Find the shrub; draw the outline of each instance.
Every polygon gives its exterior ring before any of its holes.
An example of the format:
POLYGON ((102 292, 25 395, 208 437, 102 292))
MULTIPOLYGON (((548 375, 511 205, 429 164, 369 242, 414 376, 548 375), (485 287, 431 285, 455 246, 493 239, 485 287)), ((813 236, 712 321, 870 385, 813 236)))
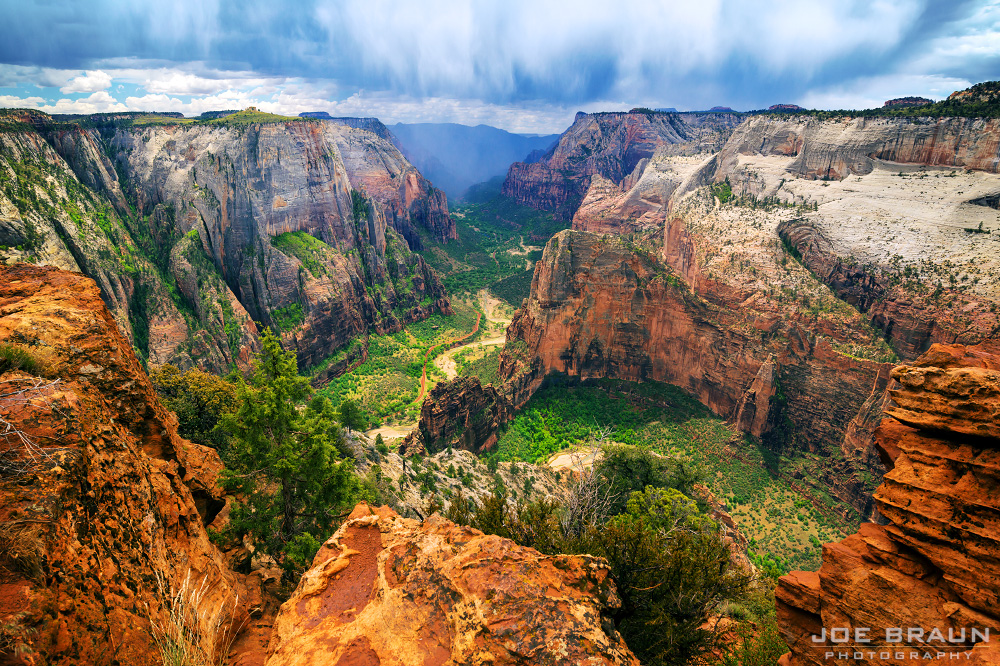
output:
POLYGON ((354 471, 352 459, 338 460, 342 437, 333 407, 327 399, 318 396, 303 410, 302 404, 311 392, 308 379, 298 376, 294 353, 283 351, 277 338, 266 329, 261 339, 263 350, 256 362, 252 382, 238 384, 239 409, 234 413, 223 415, 222 425, 234 438, 226 454, 227 469, 223 476, 226 489, 240 493, 243 500, 233 508, 229 531, 240 537, 247 536, 259 548, 278 559, 289 576, 305 568, 317 550, 321 539, 327 538, 346 509, 363 491, 354 471))
POLYGON ((54 354, 51 350, 14 343, 0 343, 0 374, 11 371, 20 370, 29 374, 41 377, 47 377, 54 376, 54 354))
POLYGON ((177 414, 179 425, 179 433, 184 437, 196 442, 224 450, 227 437, 224 431, 217 426, 224 415, 234 413, 238 407, 237 389, 235 385, 217 376, 194 369, 182 373, 175 366, 167 364, 150 369, 149 376, 165 407, 177 414))
POLYGON ((15 521, 0 524, 0 570, 12 573, 28 579, 36 579, 40 577, 42 572, 41 564, 44 553, 43 544, 39 527, 34 524, 21 523, 15 521))

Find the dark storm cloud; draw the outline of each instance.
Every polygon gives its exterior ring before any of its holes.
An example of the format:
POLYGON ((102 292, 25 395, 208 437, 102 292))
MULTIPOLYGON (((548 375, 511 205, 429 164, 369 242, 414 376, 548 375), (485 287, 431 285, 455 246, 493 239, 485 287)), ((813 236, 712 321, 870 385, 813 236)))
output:
POLYGON ((841 0, 835 3, 800 0, 720 0, 636 2, 617 7, 603 0, 547 1, 343 0, 179 0, 169 3, 140 0, 44 1, 0 0, 5 25, 0 42, 0 63, 20 67, 0 69, 0 87, 25 79, 39 86, 56 86, 67 94, 99 91, 108 74, 156 94, 210 95, 246 82, 257 90, 292 79, 313 87, 296 89, 310 100, 345 98, 360 91, 407 100, 448 99, 495 105, 545 104, 564 109, 614 103, 702 108, 716 104, 752 109, 782 101, 817 100, 836 105, 855 106, 898 94, 921 94, 996 76, 1000 55, 997 2, 986 0, 841 0))

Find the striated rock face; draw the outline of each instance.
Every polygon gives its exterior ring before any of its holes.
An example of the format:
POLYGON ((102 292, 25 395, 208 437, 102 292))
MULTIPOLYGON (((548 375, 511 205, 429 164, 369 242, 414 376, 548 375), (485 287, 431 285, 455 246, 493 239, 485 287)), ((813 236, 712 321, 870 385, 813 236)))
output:
POLYGON ((673 146, 672 153, 686 155, 719 150, 733 129, 743 119, 737 114, 618 113, 578 114, 574 124, 563 134, 551 155, 540 161, 532 163, 515 163, 510 168, 501 193, 531 207, 552 211, 566 219, 571 219, 591 185, 591 176, 598 175, 619 187, 644 159, 649 159, 660 146, 673 146))
POLYGON ((360 503, 346 523, 324 544, 291 598, 281 607, 268 650, 268 666, 299 666, 329 664, 412 665, 447 664, 577 664, 584 666, 639 664, 605 614, 619 603, 606 563, 590 556, 545 556, 504 539, 454 524, 435 515, 424 522, 401 518, 388 508, 372 509, 360 503))
MULTIPOLYGON (((936 345, 910 365, 892 370, 899 387, 890 391, 893 402, 877 432, 878 443, 889 470, 873 499, 888 525, 867 524, 844 541, 824 546, 823 565, 818 573, 794 573, 781 579, 777 591, 779 624, 791 649, 783 664, 840 664, 824 654, 837 648, 812 645, 811 637, 825 627, 869 627, 872 637, 885 637, 885 628, 916 627, 928 634, 936 627, 946 638, 965 629, 967 641, 972 629, 989 630, 993 641, 956 649, 925 636, 926 646, 905 636, 901 648, 929 661, 938 650, 961 651, 963 663, 998 663, 1000 659, 1000 553, 1000 431, 997 427, 1000 379, 1000 346, 991 344, 974 347, 936 345)), ((878 663, 865 646, 847 643, 839 651, 863 650, 862 658, 849 663, 878 663)))
POLYGON ((356 129, 339 132, 337 142, 349 179, 354 186, 363 190, 381 205, 391 226, 405 238, 412 250, 423 249, 416 227, 421 227, 436 240, 442 242, 458 238, 457 229, 448 212, 447 200, 444 192, 435 188, 406 160, 388 129, 376 118, 344 118, 335 119, 333 123, 356 129))
POLYGON ((304 316, 302 327, 285 337, 297 350, 300 367, 315 365, 359 333, 393 331, 443 306, 444 288, 419 256, 412 254, 406 241, 397 234, 398 229, 417 239, 414 223, 422 223, 439 238, 454 235, 443 194, 431 188, 391 143, 372 132, 331 121, 258 124, 240 132, 224 127, 167 127, 147 135, 119 129, 110 142, 127 168, 143 209, 163 208, 174 211, 178 231, 198 230, 203 252, 254 320, 272 323, 275 312, 300 307, 304 316), (301 233, 309 236, 282 244, 281 233, 301 233), (355 203, 351 190, 367 192, 368 200, 355 203))
POLYGON ((840 121, 825 121, 813 118, 796 117, 787 119, 756 117, 748 120, 738 127, 720 153, 719 170, 723 172, 729 169, 737 154, 783 155, 796 157, 787 171, 800 177, 842 179, 850 175, 864 175, 872 172, 876 160, 908 164, 952 166, 998 173, 997 151, 1000 138, 1000 120, 967 118, 845 118, 840 121))
POLYGON ((410 249, 419 245, 418 228, 441 240, 456 237, 443 193, 433 188, 372 123, 313 121, 238 125, 168 125, 142 128, 109 121, 95 130, 57 124, 41 116, 36 124, 0 134, 0 167, 5 175, 0 204, 0 260, 28 259, 84 272, 99 281, 105 301, 136 348, 153 363, 171 362, 183 368, 199 365, 218 372, 245 366, 256 349, 260 323, 285 331, 285 343, 297 349, 300 367, 315 365, 359 333, 396 331, 403 325, 449 307, 436 274, 410 249))
POLYGON ((836 354, 828 341, 794 322, 783 322, 772 313, 741 301, 741 294, 716 293, 714 303, 690 291, 681 279, 653 258, 608 237, 569 231, 558 234, 548 246, 536 270, 529 302, 516 315, 508 331, 508 340, 523 340, 530 355, 539 361, 531 369, 535 386, 553 372, 584 378, 598 377, 664 381, 686 388, 716 413, 743 423, 758 436, 766 434, 779 415, 770 411, 779 382, 788 401, 785 414, 803 429, 802 443, 817 450, 843 440, 845 425, 852 419, 874 383, 880 364, 836 354))
MULTIPOLYGON (((103 303, 96 282, 77 273, 24 265, 0 266, 0 343, 20 345, 42 364, 38 370, 0 373, 0 454, 5 466, 0 478, 0 623, 5 639, 18 636, 32 648, 34 663, 147 665, 157 654, 150 632, 150 623, 165 624, 169 589, 178 589, 186 577, 195 587, 205 585, 204 608, 224 606, 222 631, 232 631, 246 621, 248 594, 241 577, 231 572, 205 530, 226 503, 215 485, 222 466, 216 452, 179 438, 174 417, 164 410, 140 364, 103 303), (7 465, 9 461, 25 462, 25 442, 5 428, 8 423, 36 445, 36 465, 17 475, 7 465)), ((207 616, 200 629, 208 630, 207 616)))

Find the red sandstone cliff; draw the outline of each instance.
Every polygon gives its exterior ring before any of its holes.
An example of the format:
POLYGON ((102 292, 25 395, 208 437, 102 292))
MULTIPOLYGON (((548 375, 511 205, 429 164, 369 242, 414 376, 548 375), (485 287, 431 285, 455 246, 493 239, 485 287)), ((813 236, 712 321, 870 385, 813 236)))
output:
POLYGON ((167 597, 158 587, 157 578, 176 590, 188 575, 195 586, 205 585, 205 605, 225 605, 224 630, 239 626, 247 618, 248 596, 242 577, 232 573, 205 530, 225 503, 214 483, 222 467, 216 452, 179 438, 174 417, 163 409, 134 353, 101 300, 97 284, 80 274, 23 265, 0 267, 0 344, 15 344, 39 361, 40 366, 0 373, 0 591, 0 623, 3 639, 29 645, 25 663, 80 665, 144 665, 156 662, 149 621, 164 623, 167 597), (30 453, 37 464, 31 465, 25 442, 14 430, 38 447, 30 453))
POLYGON ((851 642, 835 647, 814 645, 811 637, 833 627, 867 627, 878 644, 885 644, 885 628, 921 628, 926 635, 936 628, 947 638, 950 631, 990 630, 991 642, 957 649, 934 640, 925 645, 913 639, 893 646, 891 660, 920 663, 938 660, 938 651, 962 652, 961 663, 1000 664, 1000 443, 1000 346, 992 344, 971 347, 935 345, 912 364, 898 367, 892 373, 898 384, 876 437, 888 470, 873 499, 888 525, 863 524, 857 534, 824 547, 820 572, 795 572, 780 579, 777 592, 779 623, 792 652, 781 661, 789 666, 802 664, 885 663, 878 655, 885 650, 851 642), (851 658, 838 660, 839 653, 851 653, 851 658), (898 660, 894 653, 902 652, 906 658, 898 660))

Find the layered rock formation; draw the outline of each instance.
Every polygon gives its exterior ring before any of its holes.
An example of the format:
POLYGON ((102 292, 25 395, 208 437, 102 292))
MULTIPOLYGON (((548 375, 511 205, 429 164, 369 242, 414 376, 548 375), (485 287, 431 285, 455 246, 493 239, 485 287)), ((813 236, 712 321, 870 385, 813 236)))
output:
POLYGON ((1000 494, 1000 410, 1000 346, 991 344, 974 347, 936 345, 912 364, 896 368, 892 374, 899 384, 891 392, 893 402, 876 434, 888 471, 874 498, 888 525, 867 524, 842 542, 824 545, 822 566, 818 573, 796 572, 782 578, 777 589, 779 623, 791 650, 783 664, 884 663, 881 652, 891 652, 889 659, 918 663, 951 657, 957 651, 963 663, 991 664, 1000 662, 1000 494), (815 644, 812 638, 833 627, 852 627, 869 627, 873 647, 853 641, 815 644), (903 638, 886 642, 886 629, 903 628, 903 638), (979 630, 979 642, 972 646, 972 628, 979 630), (920 634, 908 635, 908 628, 920 629, 920 634), (962 638, 949 645, 948 638, 962 638))
POLYGON ((456 237, 444 195, 430 185, 377 129, 341 121, 240 123, 238 114, 213 124, 142 126, 97 117, 98 129, 53 124, 50 118, 32 116, 33 125, 8 115, 0 138, 4 185, 0 200, 0 234, 8 259, 30 259, 85 272, 99 281, 105 301, 138 350, 153 363, 172 362, 184 368, 199 364, 217 371, 245 365, 256 348, 260 322, 285 331, 286 343, 297 348, 300 366, 313 366, 361 332, 387 332, 448 307, 439 279, 410 247, 419 245, 418 227, 439 241, 456 237))
POLYGON ((935 166, 952 166, 998 173, 997 138, 1000 133, 1000 120, 968 118, 845 118, 832 121, 797 116, 785 119, 758 117, 747 120, 736 129, 720 153, 719 169, 726 170, 738 154, 784 155, 796 157, 787 171, 800 177, 842 179, 850 175, 864 175, 871 173, 878 161, 935 166))
POLYGON ((903 359, 914 359, 935 343, 951 343, 972 344, 1000 335, 1000 327, 995 300, 953 290, 944 293, 944 288, 932 292, 925 284, 905 283, 900 277, 899 270, 885 266, 861 265, 847 257, 839 256, 834 245, 811 220, 799 219, 783 222, 778 228, 778 235, 798 253, 802 262, 841 298, 866 314, 873 325, 881 331, 893 348, 903 359))
POLYGON ((132 349, 105 307, 96 282, 78 274, 23 265, 0 267, 0 344, 15 345, 33 361, 21 368, 0 365, 0 622, 4 649, 21 644, 25 663, 146 665, 156 653, 150 626, 166 627, 172 593, 186 581, 204 591, 200 631, 211 632, 208 609, 222 609, 220 635, 237 630, 247 617, 247 591, 242 577, 231 572, 206 531, 225 503, 215 484, 222 465, 214 451, 179 438, 174 417, 164 410, 132 349))
POLYGON ((300 666, 326 664, 416 665, 441 664, 576 664, 587 666, 639 663, 623 642, 606 613, 619 603, 606 562, 589 556, 545 556, 501 538, 456 525, 435 515, 423 523, 401 518, 387 508, 371 509, 361 503, 335 535, 323 545, 292 597, 281 608, 268 650, 268 666, 300 666))
POLYGON ((412 250, 422 249, 418 228, 422 228, 435 240, 441 242, 458 238, 456 227, 448 212, 447 200, 444 192, 433 187, 403 155, 391 132, 376 118, 337 118, 333 122, 359 131, 341 131, 336 142, 350 180, 355 187, 361 188, 381 205, 390 223, 407 241, 412 250))
POLYGON ((618 186, 660 147, 672 146, 671 154, 688 155, 719 150, 741 118, 738 114, 682 114, 636 111, 627 113, 578 114, 573 125, 563 134, 553 151, 542 160, 531 163, 516 163, 510 166, 501 194, 526 205, 550 211, 570 220, 591 185, 592 176, 596 174, 618 186))

